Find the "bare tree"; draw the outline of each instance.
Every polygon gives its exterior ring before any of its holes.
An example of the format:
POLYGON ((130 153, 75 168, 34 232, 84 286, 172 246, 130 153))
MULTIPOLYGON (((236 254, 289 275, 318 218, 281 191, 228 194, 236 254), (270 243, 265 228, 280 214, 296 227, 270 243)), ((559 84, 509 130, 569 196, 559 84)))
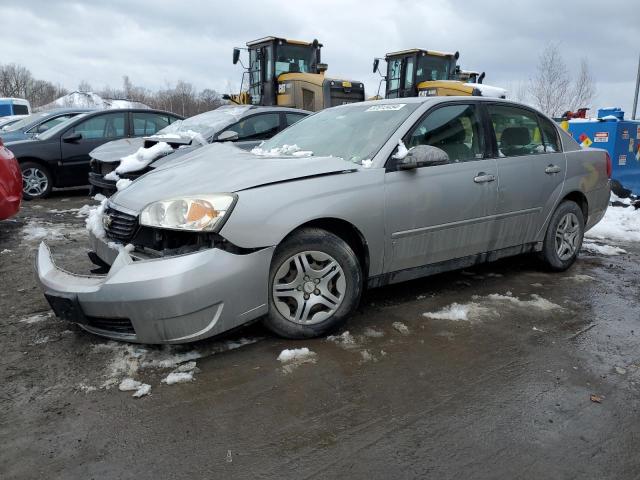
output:
POLYGON ((78 86, 78 91, 83 93, 92 92, 92 88, 90 84, 85 80, 82 80, 78 86))
POLYGON ((557 116, 565 111, 570 90, 571 82, 567 68, 563 58, 562 58, 558 44, 550 42, 540 55, 535 75, 531 82, 531 94, 534 104, 543 112, 550 116, 557 116))
POLYGON ((568 109, 573 111, 583 107, 590 107, 596 95, 596 88, 594 80, 591 74, 588 62, 586 58, 582 58, 581 61, 578 73, 575 77, 573 83, 571 98, 569 102, 568 109))

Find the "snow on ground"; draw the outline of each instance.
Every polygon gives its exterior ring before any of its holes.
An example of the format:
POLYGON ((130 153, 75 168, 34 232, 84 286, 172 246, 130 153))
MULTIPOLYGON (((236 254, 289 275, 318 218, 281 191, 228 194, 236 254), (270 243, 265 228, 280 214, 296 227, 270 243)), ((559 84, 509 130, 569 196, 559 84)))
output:
POLYGON ((193 372, 171 372, 167 377, 162 380, 162 383, 169 385, 180 383, 192 382, 194 380, 193 376, 193 372))
POLYGON ((333 335, 327 336, 326 340, 333 342, 343 347, 347 348, 355 346, 356 342, 354 338, 348 330, 339 335, 333 335))
POLYGON ((132 396, 136 398, 139 398, 148 394, 151 390, 151 386, 131 378, 126 378, 121 381, 119 388, 120 391, 135 391, 132 396))
POLYGON ((583 274, 577 274, 570 277, 565 277, 564 279, 579 283, 587 282, 595 280, 595 278, 589 275, 583 274))
POLYGON ((13 251, 9 249, 3 249, 0 253, 1 254, 5 254, 10 253, 13 251))
POLYGON ((53 312, 49 312, 47 313, 37 314, 21 319, 20 322, 28 324, 32 324, 41 322, 49 319, 53 317, 54 316, 53 312))
POLYGON ((404 323, 396 321, 398 322, 392 322, 392 327, 401 334, 406 335, 410 333, 409 329, 404 323))
POLYGON ((491 317, 500 317, 500 312, 506 306, 517 308, 529 309, 535 309, 541 311, 549 311, 562 310, 562 307, 545 299, 537 294, 531 294, 530 300, 524 300, 514 296, 508 291, 506 295, 500 294, 492 294, 485 296, 473 295, 473 301, 468 303, 462 304, 454 303, 435 312, 427 312, 423 314, 424 317, 434 319, 456 321, 478 321, 484 318, 491 317))
POLYGON ((640 210, 636 210, 632 207, 620 207, 610 206, 602 220, 585 234, 585 238, 602 240, 605 239, 619 241, 636 242, 640 242, 640 210))
POLYGON ((134 378, 146 370, 162 370, 171 369, 169 384, 178 383, 174 380, 187 377, 183 375, 171 375, 172 374, 191 374, 191 378, 197 370, 195 359, 202 358, 234 349, 257 342, 261 338, 240 338, 240 340, 212 342, 206 346, 187 350, 181 346, 164 346, 160 348, 143 347, 130 344, 123 344, 112 341, 93 345, 90 350, 92 354, 105 356, 105 364, 101 379, 96 378, 96 381, 100 382, 96 389, 109 389, 121 383, 123 379, 134 378))
POLYGON ((377 358, 368 350, 363 350, 359 353, 361 353, 362 361, 365 362, 376 362, 377 358))
POLYGON ((627 253, 627 251, 621 248, 605 244, 603 245, 598 244, 590 242, 585 242, 581 245, 583 249, 589 252, 596 253, 607 256, 614 256, 627 253))
POLYGON ((308 363, 316 363, 317 359, 317 354, 306 347, 303 348, 282 350, 277 359, 279 361, 283 364, 282 371, 285 373, 291 373, 293 370, 301 365, 308 363))
POLYGON ((375 329, 370 327, 366 327, 364 331, 364 335, 367 337, 379 338, 384 336, 384 332, 375 329))
MULTIPOLYGON (((148 148, 141 147, 134 153, 122 158, 118 167, 114 171, 116 175, 115 176, 126 173, 138 171, 143 169, 153 161, 160 157, 167 155, 173 152, 173 148, 166 142, 159 142, 148 148)), ((111 178, 116 180, 118 178, 111 178)))

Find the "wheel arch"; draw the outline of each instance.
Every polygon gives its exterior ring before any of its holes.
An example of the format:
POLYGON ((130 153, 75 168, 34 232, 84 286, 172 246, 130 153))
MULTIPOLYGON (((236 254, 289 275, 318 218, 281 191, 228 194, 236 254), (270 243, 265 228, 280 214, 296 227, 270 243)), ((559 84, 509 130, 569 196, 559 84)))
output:
POLYGON ((56 179, 56 175, 54 169, 52 169, 50 164, 44 160, 40 158, 32 156, 24 156, 16 159, 21 166, 23 163, 30 162, 37 163, 47 170, 53 179, 55 185, 56 179))
POLYGON ((581 209, 583 214, 585 225, 588 223, 588 215, 589 211, 587 198, 582 191, 575 190, 565 195, 562 199, 560 203, 564 201, 572 201, 578 205, 581 209))
POLYGON ((362 276, 365 286, 368 275, 370 262, 369 249, 364 236, 360 230, 353 224, 343 219, 331 217, 324 217, 311 220, 296 227, 282 238, 281 243, 302 229, 307 228, 319 228, 332 233, 340 238, 348 244, 354 252, 359 261, 362 268, 362 276))

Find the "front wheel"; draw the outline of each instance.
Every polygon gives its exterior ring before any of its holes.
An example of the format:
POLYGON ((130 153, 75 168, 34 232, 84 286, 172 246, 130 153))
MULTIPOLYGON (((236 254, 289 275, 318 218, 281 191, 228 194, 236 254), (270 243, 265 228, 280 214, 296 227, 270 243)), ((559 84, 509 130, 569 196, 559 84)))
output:
POLYGON ((23 198, 26 200, 45 198, 49 195, 53 186, 53 179, 48 169, 40 164, 35 162, 25 162, 20 164, 22 173, 23 185, 23 198))
POLYGON ((581 247, 584 234, 584 216, 580 207, 574 201, 564 201, 558 207, 552 216, 545 237, 542 250, 540 256, 544 263, 553 271, 563 271, 569 268, 575 261, 581 247))
POLYGON ((277 248, 271 265, 269 283, 269 312, 264 321, 265 325, 275 333, 286 338, 309 338, 323 335, 343 324, 358 306, 362 292, 362 271, 357 257, 349 245, 339 237, 323 229, 310 228, 299 231, 285 241, 277 248))

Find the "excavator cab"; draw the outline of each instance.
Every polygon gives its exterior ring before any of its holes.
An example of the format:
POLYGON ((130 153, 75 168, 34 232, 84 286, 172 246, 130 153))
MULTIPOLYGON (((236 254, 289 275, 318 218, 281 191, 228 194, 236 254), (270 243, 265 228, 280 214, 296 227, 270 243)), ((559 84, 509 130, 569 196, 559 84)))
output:
MULTIPOLYGON (((255 105, 291 107, 314 111, 337 105, 356 102, 364 100, 364 83, 328 78, 324 75, 328 66, 321 61, 321 44, 316 40, 306 42, 273 37, 267 37, 246 43, 249 56, 249 63, 243 75, 240 95, 228 97, 236 103, 246 103, 255 105)), ((240 49, 235 48, 233 54, 233 63, 236 64, 240 58, 240 49)))
MULTIPOLYGON (((385 98, 396 98, 422 96, 495 96, 501 98, 506 98, 506 90, 495 87, 486 87, 481 85, 484 75, 477 72, 463 71, 457 64, 459 53, 446 53, 429 50, 417 49, 412 49, 386 54, 385 59, 387 63, 386 87, 385 98)), ((374 73, 378 71, 379 59, 374 59, 374 73)))

